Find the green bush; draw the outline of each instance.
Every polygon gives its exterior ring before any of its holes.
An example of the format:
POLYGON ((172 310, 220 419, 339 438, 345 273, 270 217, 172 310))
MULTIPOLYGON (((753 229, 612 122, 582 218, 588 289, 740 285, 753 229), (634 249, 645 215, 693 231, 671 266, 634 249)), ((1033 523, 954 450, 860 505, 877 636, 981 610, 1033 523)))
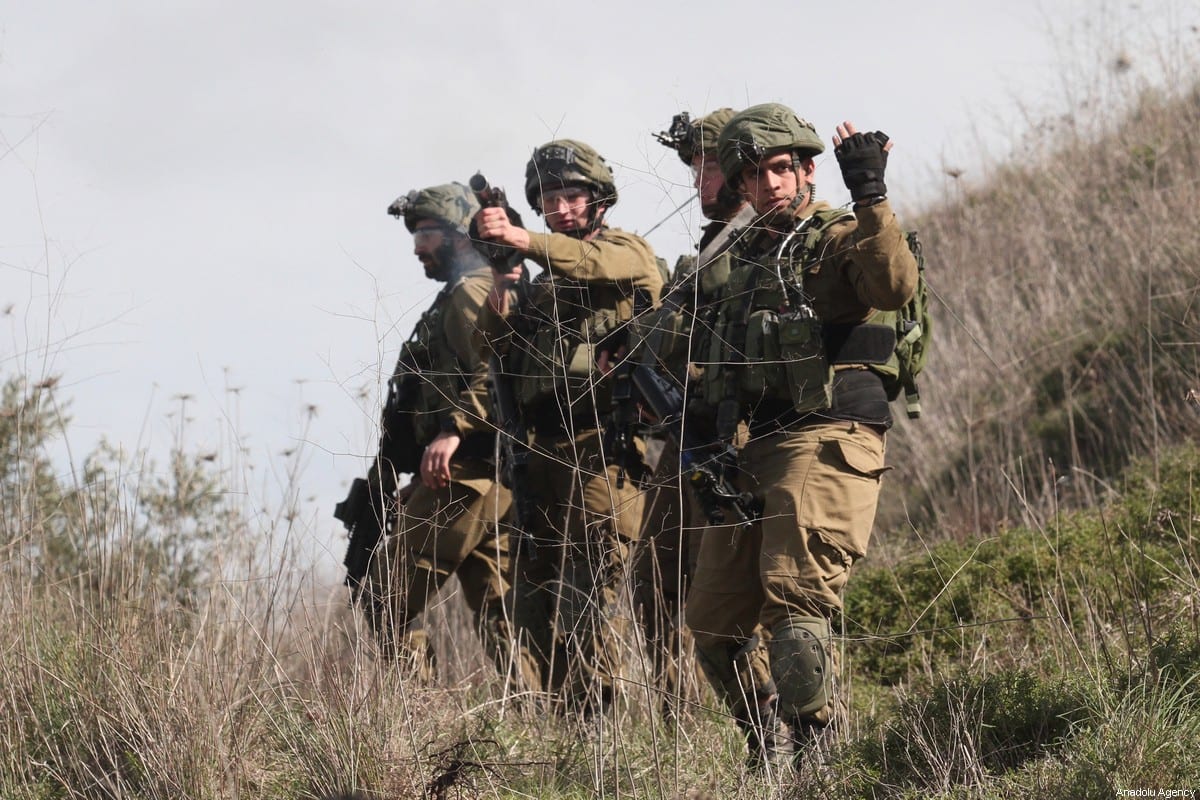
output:
POLYGON ((882 784, 902 790, 906 787, 931 788, 947 784, 974 783, 985 777, 1017 769, 1029 761, 1060 749, 1088 718, 1090 695, 1080 684, 1066 679, 1045 679, 1027 670, 1014 669, 978 676, 969 675, 948 679, 906 697, 876 739, 861 744, 861 756, 877 773, 882 784))
POLYGON ((887 686, 948 668, 982 647, 997 664, 1011 664, 1007 653, 1052 653, 1055 657, 1072 658, 1068 650, 1103 651, 1111 638, 1122 639, 1120 648, 1148 647, 1156 632, 1177 618, 1181 605, 1195 616, 1196 564, 1200 563, 1200 539, 1191 532, 1194 509, 1200 508, 1200 450, 1190 445, 1164 452, 1157 462, 1136 461, 1121 479, 1125 490, 1120 500, 1100 509, 1060 515, 1047 530, 1015 527, 974 543, 944 542, 888 566, 865 563, 851 580, 846 602, 846 629, 851 657, 864 678, 887 686), (1067 636, 1069 647, 1046 648, 1067 636))

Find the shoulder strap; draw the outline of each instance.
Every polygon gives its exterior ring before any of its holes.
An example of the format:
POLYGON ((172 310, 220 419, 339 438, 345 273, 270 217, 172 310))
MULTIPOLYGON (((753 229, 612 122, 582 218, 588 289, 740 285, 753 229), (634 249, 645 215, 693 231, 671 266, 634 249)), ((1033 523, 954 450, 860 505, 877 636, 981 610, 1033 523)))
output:
POLYGON ((853 213, 845 209, 839 208, 829 208, 816 211, 809 217, 805 219, 796 232, 802 237, 799 243, 799 252, 807 270, 820 262, 819 251, 828 231, 836 225, 854 219, 853 213))

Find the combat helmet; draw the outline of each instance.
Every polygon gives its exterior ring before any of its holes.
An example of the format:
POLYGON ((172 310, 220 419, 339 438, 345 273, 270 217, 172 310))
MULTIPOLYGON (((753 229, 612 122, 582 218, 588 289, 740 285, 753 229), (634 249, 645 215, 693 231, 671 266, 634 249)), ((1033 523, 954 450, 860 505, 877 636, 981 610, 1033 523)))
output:
POLYGON ((683 164, 690 166, 696 155, 708 153, 717 154, 719 136, 722 129, 736 114, 735 110, 727 107, 718 109, 693 121, 686 111, 674 116, 671 126, 668 130, 655 135, 659 142, 676 150, 683 164))
POLYGON ((472 219, 480 208, 473 193, 463 184, 456 182, 411 191, 395 200, 388 208, 388 213, 403 220, 408 230, 414 233, 419 220, 432 220, 453 231, 466 236, 472 219))
POLYGON ((786 106, 776 103, 767 103, 750 107, 733 116, 720 132, 718 143, 718 154, 721 170, 727 184, 735 187, 744 168, 759 163, 768 153, 786 150, 793 152, 798 159, 810 158, 824 151, 824 145, 812 124, 802 119, 786 106))
POLYGON ((601 156, 587 144, 572 139, 557 139, 535 148, 526 168, 525 185, 526 198, 530 205, 538 214, 542 214, 541 195, 542 190, 571 186, 585 187, 591 191, 596 208, 604 208, 617 203, 618 195, 612 171, 601 156))

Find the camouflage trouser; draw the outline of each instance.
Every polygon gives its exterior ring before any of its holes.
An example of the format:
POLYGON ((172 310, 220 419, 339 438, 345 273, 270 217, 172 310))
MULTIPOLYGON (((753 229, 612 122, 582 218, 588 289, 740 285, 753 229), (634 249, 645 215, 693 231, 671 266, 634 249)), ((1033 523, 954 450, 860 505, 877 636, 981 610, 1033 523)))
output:
POLYGON ((634 551, 633 572, 633 595, 638 620, 649 652, 651 689, 660 697, 659 706, 670 714, 680 700, 696 702, 699 695, 692 657, 690 636, 681 623, 684 599, 695 567, 705 520, 689 488, 681 482, 677 448, 667 442, 655 470, 652 484, 646 491, 646 510, 641 538, 634 551))
POLYGON ((521 639, 521 654, 530 658, 526 674, 536 674, 539 687, 575 709, 586 711, 601 711, 611 699, 627 633, 627 621, 619 615, 618 591, 631 541, 637 538, 643 510, 642 492, 630 478, 618 489, 618 469, 604 466, 599 434, 592 429, 573 436, 535 436, 528 472, 538 514, 533 526, 523 534, 536 544, 522 545, 514 559, 513 619, 521 639))
POLYGON ((509 585, 508 534, 501 524, 510 509, 510 492, 490 479, 491 466, 482 463, 451 466, 455 479, 446 488, 435 490, 418 484, 403 506, 393 534, 388 536, 373 556, 368 573, 365 611, 386 655, 412 663, 417 675, 432 677, 433 654, 418 618, 452 575, 458 574, 465 601, 472 612, 486 651, 506 674, 508 670, 509 637, 503 604, 509 585))
POLYGON ((828 633, 828 621, 839 611, 852 564, 867 552, 884 465, 884 437, 869 427, 851 423, 830 423, 762 437, 748 443, 740 455, 739 488, 752 492, 763 507, 762 519, 744 528, 712 527, 705 530, 697 569, 687 601, 687 619, 698 648, 710 653, 723 653, 751 641, 757 631, 780 694, 781 711, 791 710, 789 723, 821 727, 830 721, 835 704, 829 682, 836 665, 828 633), (797 678, 796 663, 824 674, 815 684, 797 678))

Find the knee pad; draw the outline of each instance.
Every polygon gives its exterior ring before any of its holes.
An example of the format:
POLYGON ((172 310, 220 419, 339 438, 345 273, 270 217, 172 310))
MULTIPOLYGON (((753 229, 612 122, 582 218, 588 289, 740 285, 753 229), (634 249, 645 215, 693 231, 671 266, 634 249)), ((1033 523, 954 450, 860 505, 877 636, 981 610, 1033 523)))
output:
POLYGON ((832 698, 832 667, 827 651, 830 629, 827 619, 819 617, 793 617, 787 618, 772 628, 772 637, 769 647, 771 672, 778 687, 780 696, 780 710, 786 719, 795 719, 814 714, 827 706, 832 698))

